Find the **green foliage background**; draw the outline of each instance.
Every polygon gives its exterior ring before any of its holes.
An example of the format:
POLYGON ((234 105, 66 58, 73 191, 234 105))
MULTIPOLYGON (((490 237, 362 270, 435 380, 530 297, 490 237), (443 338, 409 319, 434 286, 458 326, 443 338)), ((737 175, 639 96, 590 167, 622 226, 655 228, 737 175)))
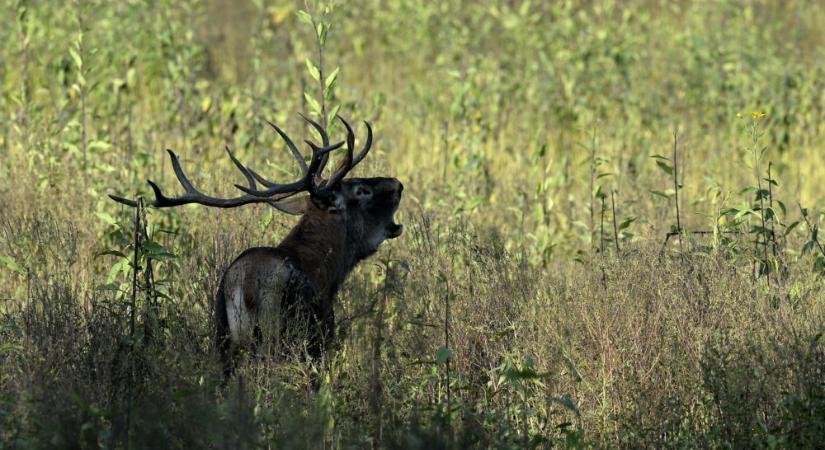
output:
POLYGON ((292 179, 298 169, 263 119, 283 125, 293 137, 310 136, 296 112, 312 112, 304 93, 317 94, 305 61, 317 58, 313 32, 299 19, 298 10, 322 11, 324 5, 259 0, 238 2, 163 1, 4 2, 0 26, 0 201, 0 426, 0 440, 12 447, 135 447, 204 445, 298 447, 539 447, 543 446, 812 447, 825 438, 825 350, 822 343, 825 258, 816 231, 825 207, 825 32, 825 7, 817 1, 444 1, 340 1, 327 18, 332 25, 324 54, 329 68, 341 67, 331 101, 350 120, 369 120, 377 131, 373 152, 356 171, 359 176, 396 175, 406 186, 399 218, 407 232, 353 274, 340 298, 342 344, 329 361, 313 365, 270 362, 247 366, 244 384, 221 390, 211 340, 211 297, 221 270, 247 245, 273 245, 295 222, 259 205, 224 212, 195 207, 148 212, 150 245, 141 247, 143 260, 154 259, 159 299, 140 299, 139 329, 154 337, 128 333, 132 215, 105 196, 147 194, 146 177, 172 190, 177 185, 163 149, 174 149, 203 191, 230 196, 241 178, 222 150, 228 144, 245 163, 277 179, 292 179), (664 238, 675 226, 672 145, 676 129, 681 227, 712 234, 664 238), (305 388, 312 375, 325 380, 318 394, 305 388))

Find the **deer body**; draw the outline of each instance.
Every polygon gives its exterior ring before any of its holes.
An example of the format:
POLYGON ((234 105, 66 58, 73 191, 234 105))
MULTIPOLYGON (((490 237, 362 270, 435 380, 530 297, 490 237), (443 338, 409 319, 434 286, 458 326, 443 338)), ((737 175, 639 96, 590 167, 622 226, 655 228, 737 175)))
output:
MULTIPOLYGON (((237 257, 223 273, 215 301, 216 341, 227 377, 234 371, 237 349, 247 347, 254 351, 268 350, 272 343, 279 343, 280 350, 301 345, 311 357, 318 357, 327 349, 335 334, 334 303, 336 293, 350 272, 360 261, 376 252, 383 241, 399 237, 403 229, 393 218, 400 202, 403 185, 395 178, 360 178, 344 179, 348 172, 364 158, 371 147, 372 131, 367 122, 367 140, 357 156, 353 154, 355 137, 351 126, 339 117, 347 131, 345 156, 328 180, 321 177, 329 152, 342 146, 344 142, 330 145, 325 128, 310 119, 303 117, 322 136, 323 146, 318 146, 307 140, 313 152, 308 166, 294 144, 280 128, 270 123, 286 143, 303 170, 302 179, 286 184, 270 182, 239 162, 227 147, 230 158, 246 179, 248 186, 235 185, 246 194, 233 198, 224 199, 204 195, 192 185, 183 170, 177 155, 169 151, 175 174, 186 193, 179 197, 166 197, 154 182, 148 181, 155 194, 154 207, 171 207, 191 203, 222 208, 230 208, 252 203, 266 203, 283 212, 301 216, 301 220, 278 246, 249 248, 237 257), (263 184, 264 189, 258 189, 256 182, 263 184), (305 191, 309 196, 297 196, 305 191)), ((134 201, 111 195, 114 200, 135 207, 134 201)))
POLYGON ((347 179, 336 192, 343 207, 330 210, 320 207, 311 201, 305 201, 302 220, 277 247, 259 247, 246 250, 225 270, 215 303, 217 340, 225 369, 230 374, 234 366, 233 359, 238 348, 249 347, 267 352, 275 340, 281 346, 304 345, 310 357, 319 357, 332 341, 335 333, 334 302, 338 290, 350 272, 360 261, 374 253, 383 241, 400 235, 402 228, 393 222, 392 217, 400 200, 403 185, 394 178, 347 179))

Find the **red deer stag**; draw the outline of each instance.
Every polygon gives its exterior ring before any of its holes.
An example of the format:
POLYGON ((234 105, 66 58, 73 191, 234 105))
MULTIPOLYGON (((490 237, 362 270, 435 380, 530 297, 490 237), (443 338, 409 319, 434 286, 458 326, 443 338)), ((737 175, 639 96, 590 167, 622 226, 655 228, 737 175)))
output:
MULTIPOLYGON (((332 341, 335 329, 333 301, 339 288, 349 273, 360 261, 376 252, 382 241, 400 236, 403 226, 395 223, 394 216, 400 202, 403 185, 395 178, 344 178, 369 152, 372 142, 372 129, 366 121, 367 136, 363 148, 354 156, 355 135, 350 125, 338 116, 347 131, 345 156, 327 180, 321 177, 330 152, 342 146, 344 142, 331 144, 324 128, 309 118, 302 116, 321 135, 322 147, 305 140, 313 151, 308 165, 292 140, 277 125, 267 122, 282 138, 302 169, 302 177, 286 185, 269 181, 238 161, 227 147, 229 157, 247 180, 247 186, 234 185, 245 193, 235 198, 218 198, 205 195, 195 188, 182 169, 178 156, 168 149, 175 175, 186 193, 178 197, 167 197, 153 181, 147 180, 155 195, 152 206, 161 208, 193 203, 220 208, 231 208, 252 203, 265 203, 283 212, 302 216, 300 221, 277 247, 252 247, 240 254, 223 273, 215 300, 216 341, 227 377, 233 372, 238 347, 255 348, 271 340, 292 345, 302 342, 295 337, 304 336, 307 353, 313 357, 319 357, 332 341), (260 190, 256 182, 264 186, 260 190)), ((111 195, 116 202, 136 207, 134 201, 111 195)))

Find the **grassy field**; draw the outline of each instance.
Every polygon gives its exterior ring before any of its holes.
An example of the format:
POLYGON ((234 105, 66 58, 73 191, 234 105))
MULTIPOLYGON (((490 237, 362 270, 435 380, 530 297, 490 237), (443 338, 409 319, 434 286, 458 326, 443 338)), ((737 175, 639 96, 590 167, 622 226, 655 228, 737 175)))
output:
POLYGON ((825 252, 817 227, 825 223, 825 6, 819 1, 714 0, 470 1, 347 0, 338 2, 181 0, 47 2, 0 0, 0 244, 0 448, 50 448, 820 448, 825 440, 825 252), (106 197, 149 195, 146 177, 172 190, 176 183, 164 149, 175 149, 203 191, 230 196, 241 178, 222 149, 228 144, 249 165, 282 180, 295 177, 297 166, 264 119, 280 124, 295 138, 312 137, 298 115, 337 109, 352 121, 369 120, 377 131, 374 149, 355 175, 396 177, 406 186, 398 218, 407 231, 357 268, 338 295, 338 343, 323 361, 251 360, 225 388, 213 343, 212 300, 222 270, 247 246, 277 244, 296 220, 260 205, 222 211, 197 206, 145 212, 146 235, 135 250, 133 212, 106 197), (315 70, 327 81, 321 96, 315 70))

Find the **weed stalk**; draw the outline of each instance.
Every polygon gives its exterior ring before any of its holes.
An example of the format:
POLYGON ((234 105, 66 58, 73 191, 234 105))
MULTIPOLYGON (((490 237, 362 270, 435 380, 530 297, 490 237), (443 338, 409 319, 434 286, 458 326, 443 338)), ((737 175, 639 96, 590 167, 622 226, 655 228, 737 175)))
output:
MULTIPOLYGON (((447 417, 448 426, 451 418, 451 412, 452 408, 451 403, 451 390, 450 386, 451 376, 451 358, 447 358, 445 365, 445 385, 447 405, 447 417)), ((450 328, 450 293, 449 288, 445 294, 445 318, 444 329, 445 337, 444 344, 445 348, 450 349, 450 336, 449 332, 450 328)))
POLYGON ((601 201, 600 222, 600 246, 599 244, 600 253, 603 254, 605 250, 604 245, 604 218, 606 209, 605 202, 605 195, 600 195, 599 197, 601 201))
POLYGON ((615 190, 611 192, 612 215, 613 221, 614 239, 616 251, 616 255, 618 256, 620 252, 618 233, 617 221, 615 203, 615 197, 614 199, 615 190))
POLYGON ((825 257, 825 249, 816 237, 818 234, 818 229, 817 225, 811 223, 808 218, 808 214, 806 210, 801 206, 801 203, 797 203, 799 208, 802 216, 809 230, 814 238, 812 240, 820 251, 821 255, 825 257))
POLYGON ((678 127, 673 130, 673 147, 672 151, 673 173, 674 194, 676 218, 676 223, 677 227, 676 230, 679 234, 679 238, 680 252, 684 253, 681 222, 680 215, 679 193, 678 174, 678 163, 677 159, 678 145, 678 127))
POLYGON ((134 247, 133 258, 130 310, 129 345, 128 372, 129 382, 127 387, 126 400, 127 404, 125 414, 124 448, 129 448, 129 438, 131 426, 131 413, 133 405, 133 388, 136 382, 136 378, 134 360, 134 355, 136 331, 136 307, 138 284, 138 274, 140 270, 141 222, 142 213, 144 209, 144 202, 142 196, 137 196, 134 217, 133 243, 134 247))

